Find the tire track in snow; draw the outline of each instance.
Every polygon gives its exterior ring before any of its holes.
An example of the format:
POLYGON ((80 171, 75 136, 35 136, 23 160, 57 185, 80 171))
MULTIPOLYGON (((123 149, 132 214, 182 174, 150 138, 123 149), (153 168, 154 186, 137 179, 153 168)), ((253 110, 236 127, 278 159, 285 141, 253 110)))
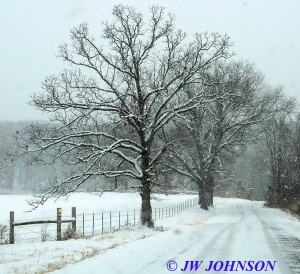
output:
POLYGON ((231 248, 232 245, 229 244, 230 243, 232 244, 233 237, 237 225, 241 223, 244 219, 244 212, 239 204, 236 207, 241 217, 238 221, 230 224, 226 226, 217 233, 201 250, 201 252, 195 258, 196 260, 200 258, 202 259, 215 257, 221 259, 224 258, 224 255, 228 256, 230 254, 231 248), (222 242, 221 248, 220 246, 220 242, 222 242), (216 257, 216 254, 220 255, 216 257))
POLYGON ((276 239, 276 243, 282 251, 283 255, 289 262, 289 266, 293 273, 300 273, 300 239, 297 238, 291 235, 287 235, 286 231, 278 227, 272 227, 268 228, 274 233, 276 239))
POLYGON ((245 213, 242 206, 241 205, 237 205, 237 209, 239 212, 241 216, 241 219, 237 222, 233 223, 229 228, 228 234, 224 241, 223 245, 221 247, 218 252, 219 254, 219 258, 224 261, 226 261, 232 252, 233 243, 237 240, 235 236, 238 233, 236 233, 238 225, 240 225, 245 219, 245 213))
POLYGON ((254 208, 252 206, 248 206, 250 210, 257 218, 260 222, 266 239, 271 251, 276 259, 278 263, 278 265, 282 273, 286 274, 299 273, 300 273, 300 272, 295 272, 295 269, 292 269, 290 260, 288 257, 284 256, 284 251, 282 255, 282 248, 278 247, 269 230, 268 224, 263 220, 261 218, 254 208))
MULTIPOLYGON (((237 204, 236 208, 237 214, 241 215, 239 220, 226 226, 222 229, 210 240, 201 248, 201 252, 193 259, 198 261, 199 259, 203 260, 208 257, 210 260, 212 255, 216 256, 217 253, 220 260, 224 255, 224 254, 228 255, 230 247, 228 244, 229 241, 232 241, 232 238, 237 225, 244 220, 244 212, 241 206, 237 204), (222 244, 220 249, 220 243, 222 244)), ((199 237, 203 235, 201 231, 198 235, 194 235, 195 240, 193 242, 189 242, 184 246, 182 246, 180 250, 170 258, 170 260, 179 261, 183 257, 181 256, 185 254, 193 249, 198 250, 198 244, 201 244, 201 240, 199 237)), ((138 271, 142 271, 148 268, 157 263, 157 260, 153 260, 148 264, 138 271)), ((166 262, 161 266, 165 267, 166 262)), ((191 259, 189 256, 185 259, 191 259)))

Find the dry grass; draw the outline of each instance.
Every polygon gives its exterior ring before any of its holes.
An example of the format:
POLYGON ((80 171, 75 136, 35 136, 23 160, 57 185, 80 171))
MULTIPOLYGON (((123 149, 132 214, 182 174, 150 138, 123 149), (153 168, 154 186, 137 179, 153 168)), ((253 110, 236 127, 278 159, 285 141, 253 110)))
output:
MULTIPOLYGON (((61 256, 56 262, 52 262, 43 267, 37 272, 33 274, 43 274, 47 273, 64 268, 66 265, 70 264, 74 264, 89 258, 91 258, 97 255, 102 254, 109 250, 113 249, 123 244, 130 242, 130 240, 127 240, 120 243, 114 243, 105 248, 101 249, 93 248, 78 252, 66 255, 67 256, 61 256)), ((143 235, 138 238, 134 240, 137 240, 143 239, 147 236, 143 235)), ((111 237, 107 237, 106 235, 106 238, 113 238, 111 237)), ((99 241, 100 239, 96 240, 99 241)))
POLYGON ((188 221, 182 222, 182 224, 190 226, 195 225, 201 224, 205 221, 201 220, 191 220, 193 221, 188 221))
POLYGON ((300 213, 296 213, 293 211, 289 209, 280 209, 283 211, 287 213, 295 218, 299 221, 300 221, 300 213))
POLYGON ((92 250, 88 250, 77 252, 75 253, 77 254, 69 254, 66 256, 61 256, 58 261, 54 262, 52 262, 43 267, 37 272, 34 274, 42 274, 51 272, 57 270, 61 269, 67 265, 71 263, 72 264, 77 263, 84 260, 92 257, 99 254, 103 253, 103 250, 94 248, 90 249, 92 250))

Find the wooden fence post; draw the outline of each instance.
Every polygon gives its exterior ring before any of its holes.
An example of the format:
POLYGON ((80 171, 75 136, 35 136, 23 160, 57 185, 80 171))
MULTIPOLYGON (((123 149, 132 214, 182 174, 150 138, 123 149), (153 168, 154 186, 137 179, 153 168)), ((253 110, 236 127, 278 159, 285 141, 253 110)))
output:
POLYGON ((72 207, 72 229, 75 233, 76 231, 76 207, 72 207))
POLYGON ((10 221, 9 236, 9 242, 10 244, 14 244, 15 241, 14 236, 14 211, 10 211, 10 221))
POLYGON ((61 218, 62 212, 61 208, 57 208, 57 241, 61 241, 61 218))
POLYGON ((102 215, 101 220, 102 218, 102 235, 104 231, 103 230, 104 230, 103 225, 103 224, 103 211, 101 217, 102 215))
POLYGON ((112 230, 112 215, 110 210, 110 216, 109 214, 110 222, 110 233, 112 230))
POLYGON ((92 220, 92 224, 93 234, 94 236, 95 228, 95 222, 94 213, 93 211, 92 220))
POLYGON ((83 214, 83 220, 82 218, 83 226, 83 237, 85 234, 85 221, 84 212, 83 214))

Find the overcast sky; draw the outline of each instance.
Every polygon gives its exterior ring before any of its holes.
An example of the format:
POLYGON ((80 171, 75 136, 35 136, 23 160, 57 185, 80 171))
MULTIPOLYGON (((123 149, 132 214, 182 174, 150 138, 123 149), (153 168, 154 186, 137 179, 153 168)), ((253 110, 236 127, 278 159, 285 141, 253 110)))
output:
POLYGON ((296 97, 300 102, 300 0, 253 0, 249 1, 229 0, 147 0, 118 1, 110 0, 103 1, 88 0, 0 0, 0 120, 27 120, 44 118, 40 113, 28 105, 32 93, 41 91, 41 82, 47 75, 60 73, 65 64, 55 57, 58 51, 58 45, 69 41, 69 29, 83 22, 88 22, 94 36, 100 36, 102 27, 101 21, 110 21, 113 6, 118 3, 133 5, 139 10, 146 13, 150 5, 159 4, 166 7, 167 11, 175 14, 177 27, 182 29, 191 35, 196 32, 218 32, 222 34, 227 33, 235 45, 234 50, 239 58, 248 60, 254 63, 258 69, 264 73, 266 82, 272 86, 284 85, 287 95, 296 97))

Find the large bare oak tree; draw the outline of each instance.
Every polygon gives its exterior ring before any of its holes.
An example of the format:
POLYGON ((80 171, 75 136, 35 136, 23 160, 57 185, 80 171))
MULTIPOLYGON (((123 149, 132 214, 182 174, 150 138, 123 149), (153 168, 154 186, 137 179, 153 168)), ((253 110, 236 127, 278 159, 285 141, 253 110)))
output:
POLYGON ((170 15, 165 15, 164 8, 157 6, 151 7, 148 19, 131 7, 118 5, 113 8, 114 22, 105 24, 100 42, 90 34, 86 23, 71 29, 71 44, 60 45, 59 55, 70 67, 61 74, 48 77, 42 84, 43 91, 33 97, 32 104, 40 110, 51 113, 52 125, 31 125, 24 136, 29 136, 23 146, 28 151, 35 152, 35 159, 51 162, 63 157, 67 163, 74 166, 73 174, 53 184, 33 206, 42 203, 50 197, 65 195, 75 190, 86 181, 101 175, 108 177, 116 177, 123 176, 140 181, 142 204, 142 225, 153 226, 150 198, 153 170, 166 150, 169 144, 155 141, 159 132, 177 115, 193 109, 198 103, 201 96, 201 89, 191 97, 186 96, 185 90, 192 85, 201 85, 211 64, 217 60, 229 57, 229 37, 216 34, 198 33, 189 41, 185 32, 175 29, 174 18, 170 15), (105 164, 109 158, 110 165, 105 164))

